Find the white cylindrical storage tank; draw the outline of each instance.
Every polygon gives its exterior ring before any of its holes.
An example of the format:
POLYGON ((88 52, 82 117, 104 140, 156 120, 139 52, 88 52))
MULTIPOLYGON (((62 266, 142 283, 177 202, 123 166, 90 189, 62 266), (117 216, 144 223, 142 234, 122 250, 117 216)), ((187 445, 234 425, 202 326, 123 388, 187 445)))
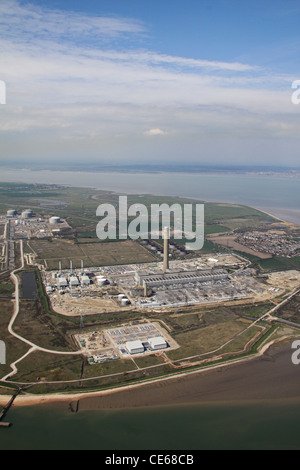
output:
POLYGON ((97 276, 97 281, 98 285, 102 286, 106 284, 107 283, 107 279, 105 277, 101 276, 97 276))
POLYGON ((53 225, 59 224, 61 221, 60 217, 54 216, 50 218, 49 221, 50 224, 53 225))
POLYGON ((125 297, 124 296, 121 300, 122 307, 123 306, 125 306, 129 304, 129 300, 125 297))
POLYGON ((22 218, 24 219, 28 219, 33 217, 33 213, 32 210, 26 210, 22 212, 22 218))
POLYGON ((17 215, 17 211, 15 210, 8 210, 7 212, 7 216, 9 217, 13 217, 17 215))
POLYGON ((119 302, 120 301, 124 298, 125 298, 125 295, 123 294, 119 294, 118 297, 119 302))

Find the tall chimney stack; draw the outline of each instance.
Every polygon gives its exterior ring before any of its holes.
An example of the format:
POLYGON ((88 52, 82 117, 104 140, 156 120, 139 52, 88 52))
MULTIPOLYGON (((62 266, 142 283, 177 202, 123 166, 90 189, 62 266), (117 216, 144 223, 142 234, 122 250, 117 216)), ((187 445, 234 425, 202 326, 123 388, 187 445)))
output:
POLYGON ((166 272, 169 268, 169 227, 165 227, 163 231, 164 245, 164 249, 163 268, 163 272, 166 273, 166 272))
POLYGON ((81 260, 81 273, 83 276, 84 272, 84 262, 85 261, 81 260))
POLYGON ((73 264, 71 260, 70 262, 70 273, 72 276, 73 272, 73 264))

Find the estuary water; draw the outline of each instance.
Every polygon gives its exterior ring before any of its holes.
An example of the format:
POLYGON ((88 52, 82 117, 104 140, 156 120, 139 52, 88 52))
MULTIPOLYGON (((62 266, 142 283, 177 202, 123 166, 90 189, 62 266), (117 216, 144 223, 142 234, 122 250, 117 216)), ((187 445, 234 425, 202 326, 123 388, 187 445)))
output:
POLYGON ((27 183, 64 184, 76 187, 89 187, 121 193, 134 194, 152 194, 166 196, 180 196, 193 198, 205 201, 223 202, 248 205, 265 211, 288 222, 300 224, 300 178, 283 176, 271 176, 248 174, 234 174, 162 173, 146 173, 90 172, 38 170, 40 171, 1 168, 0 177, 0 182, 20 182, 27 183))
POLYGON ((170 450, 259 449, 300 449, 299 432, 300 410, 299 404, 255 404, 224 405, 220 404, 143 409, 134 410, 86 411, 76 414, 57 408, 48 408, 44 406, 12 409, 7 416, 15 424, 9 429, 0 429, 0 450, 19 450, 101 450, 106 452, 115 450, 170 450))
POLYGON ((268 351, 265 356, 247 362, 170 380, 145 385, 138 388, 117 391, 113 394, 83 398, 79 403, 79 413, 71 413, 69 406, 69 402, 26 407, 13 407, 6 416, 6 421, 12 422, 13 426, 8 429, 0 428, 0 449, 34 449, 101 450, 105 453, 118 450, 198 450, 221 449, 300 449, 299 431, 300 413, 300 366, 295 366, 291 360, 291 345, 289 341, 285 346, 277 346, 268 351))

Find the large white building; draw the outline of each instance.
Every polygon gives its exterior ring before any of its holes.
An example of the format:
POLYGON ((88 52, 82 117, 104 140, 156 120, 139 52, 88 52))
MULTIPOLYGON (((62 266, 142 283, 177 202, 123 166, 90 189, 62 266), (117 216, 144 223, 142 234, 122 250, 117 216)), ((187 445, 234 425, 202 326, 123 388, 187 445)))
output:
POLYGON ((58 280, 58 287, 60 288, 64 288, 68 286, 68 282, 66 278, 62 277, 61 276, 58 280))
POLYGON ((150 338, 149 337, 148 342, 152 350, 155 350, 166 349, 168 345, 167 344, 167 343, 162 336, 157 336, 159 337, 150 338))
POLYGON ((79 285, 79 281, 77 277, 75 276, 71 276, 69 280, 70 284, 70 287, 78 287, 79 285))
POLYGON ((126 342, 125 346, 129 354, 136 354, 143 353, 145 349, 143 343, 139 340, 135 340, 137 341, 132 341, 126 342))
POLYGON ((56 216, 54 216, 49 219, 49 223, 52 225, 55 225, 61 223, 61 221, 60 217, 56 216))
POLYGON ((89 286, 90 284, 90 280, 88 276, 86 275, 82 275, 81 278, 81 286, 84 287, 89 286))
POLYGON ((199 283, 216 281, 221 280, 226 280, 230 278, 227 271, 223 269, 213 269, 211 270, 196 270, 192 271, 170 272, 165 273, 161 274, 147 274, 140 272, 136 272, 135 277, 137 284, 141 286, 153 288, 151 287, 157 287, 190 283, 199 283))

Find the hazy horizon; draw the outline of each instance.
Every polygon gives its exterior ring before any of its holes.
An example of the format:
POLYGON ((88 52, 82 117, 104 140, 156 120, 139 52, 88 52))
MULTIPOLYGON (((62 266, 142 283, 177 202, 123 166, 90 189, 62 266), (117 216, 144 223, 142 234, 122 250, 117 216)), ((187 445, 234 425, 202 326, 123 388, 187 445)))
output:
POLYGON ((136 163, 128 162, 124 163, 98 162, 89 161, 81 162, 73 162, 71 166, 62 159, 56 160, 54 159, 50 161, 33 161, 11 160, 10 162, 0 161, 0 167, 10 169, 38 170, 77 171, 103 171, 107 170, 112 171, 128 171, 133 170, 143 172, 155 172, 157 171, 187 173, 196 171, 203 172, 234 172, 238 173, 249 172, 258 172, 267 173, 269 172, 298 174, 300 171, 300 166, 278 165, 255 165, 245 164, 241 165, 219 164, 199 164, 196 162, 188 162, 184 164, 177 162, 143 163, 136 163))

